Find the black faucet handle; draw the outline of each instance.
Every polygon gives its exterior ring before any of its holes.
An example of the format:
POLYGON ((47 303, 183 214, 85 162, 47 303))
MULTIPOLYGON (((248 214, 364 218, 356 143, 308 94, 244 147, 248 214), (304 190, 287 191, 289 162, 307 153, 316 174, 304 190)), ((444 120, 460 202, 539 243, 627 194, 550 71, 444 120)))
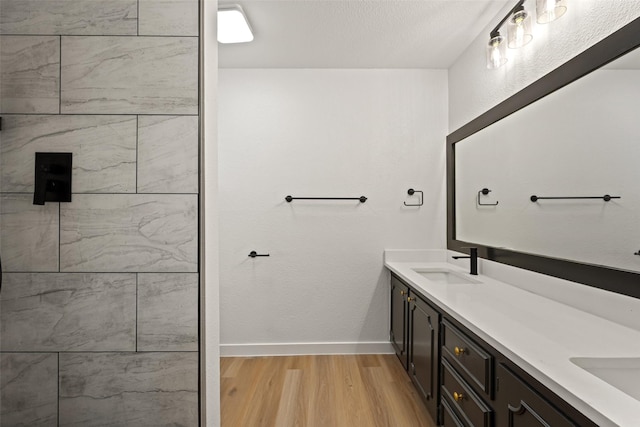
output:
POLYGON ((478 247, 462 247, 462 249, 469 249, 470 251, 469 255, 463 256, 452 256, 453 259, 470 259, 470 275, 478 275, 478 247))

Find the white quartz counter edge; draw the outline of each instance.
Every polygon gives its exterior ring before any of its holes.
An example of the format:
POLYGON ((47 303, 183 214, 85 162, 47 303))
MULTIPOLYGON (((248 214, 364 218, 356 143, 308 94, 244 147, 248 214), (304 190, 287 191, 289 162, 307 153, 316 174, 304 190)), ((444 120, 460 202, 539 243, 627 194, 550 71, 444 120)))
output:
POLYGON ((386 261, 385 266, 414 287, 484 340, 600 426, 619 426, 623 427, 640 426, 640 402, 570 362, 572 357, 640 357, 640 332, 485 276, 470 276, 467 271, 446 262, 396 262, 386 261), (412 269, 443 268, 458 271, 483 282, 479 284, 450 285, 431 282, 412 269))

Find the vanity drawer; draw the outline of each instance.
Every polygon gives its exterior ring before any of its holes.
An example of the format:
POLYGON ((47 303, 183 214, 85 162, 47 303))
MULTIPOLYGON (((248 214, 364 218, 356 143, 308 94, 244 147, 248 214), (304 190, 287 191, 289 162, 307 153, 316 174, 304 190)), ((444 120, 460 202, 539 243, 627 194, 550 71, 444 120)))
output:
POLYGON ((442 404, 443 409, 442 416, 442 426, 445 427, 465 427, 465 426, 451 407, 446 399, 442 399, 442 404))
POLYGON ((456 373, 454 368, 443 358, 442 363, 443 370, 442 373, 442 391, 443 401, 449 403, 464 425, 468 427, 488 427, 492 426, 493 412, 461 377, 456 373))
POLYGON ((469 381, 473 382, 477 387, 489 396, 493 398, 493 392, 492 388, 493 380, 493 356, 474 343, 467 335, 445 319, 442 320, 442 354, 458 371, 468 376, 469 381))
POLYGON ((495 405, 497 422, 498 425, 537 427, 553 426, 551 427, 572 427, 594 425, 589 422, 574 421, 558 410, 555 406, 533 389, 506 366, 500 363, 497 368, 497 388, 495 405))

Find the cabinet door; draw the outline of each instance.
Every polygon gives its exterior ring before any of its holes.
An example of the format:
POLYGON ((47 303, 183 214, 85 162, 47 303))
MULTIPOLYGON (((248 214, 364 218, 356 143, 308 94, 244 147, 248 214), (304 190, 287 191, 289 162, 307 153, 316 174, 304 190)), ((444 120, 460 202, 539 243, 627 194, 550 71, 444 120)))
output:
POLYGON ((419 393, 426 403, 427 408, 436 423, 438 422, 438 388, 439 380, 438 375, 439 369, 439 313, 421 299, 414 295, 410 297, 409 312, 409 324, 410 344, 409 369, 410 375, 419 393))
POLYGON ((398 357, 406 370, 408 366, 408 351, 407 347, 408 329, 408 304, 407 300, 409 292, 409 288, 394 276, 391 277, 391 299, 390 334, 390 340, 398 357))
POLYGON ((498 364, 497 370, 496 395, 496 427, 575 427, 578 426, 544 399, 527 384, 502 364, 498 364))

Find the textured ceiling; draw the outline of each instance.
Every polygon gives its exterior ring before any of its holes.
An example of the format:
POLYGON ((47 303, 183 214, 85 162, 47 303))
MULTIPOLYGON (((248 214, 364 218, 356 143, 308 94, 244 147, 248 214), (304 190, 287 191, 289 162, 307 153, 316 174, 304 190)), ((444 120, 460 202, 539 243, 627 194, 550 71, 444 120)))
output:
POLYGON ((289 0, 282 1, 264 0, 249 0, 230 2, 221 0, 220 5, 239 4, 243 7, 254 30, 255 38, 251 43, 228 45, 219 44, 219 67, 224 68, 416 68, 447 69, 486 26, 498 20, 495 15, 508 3, 504 0, 289 0))

